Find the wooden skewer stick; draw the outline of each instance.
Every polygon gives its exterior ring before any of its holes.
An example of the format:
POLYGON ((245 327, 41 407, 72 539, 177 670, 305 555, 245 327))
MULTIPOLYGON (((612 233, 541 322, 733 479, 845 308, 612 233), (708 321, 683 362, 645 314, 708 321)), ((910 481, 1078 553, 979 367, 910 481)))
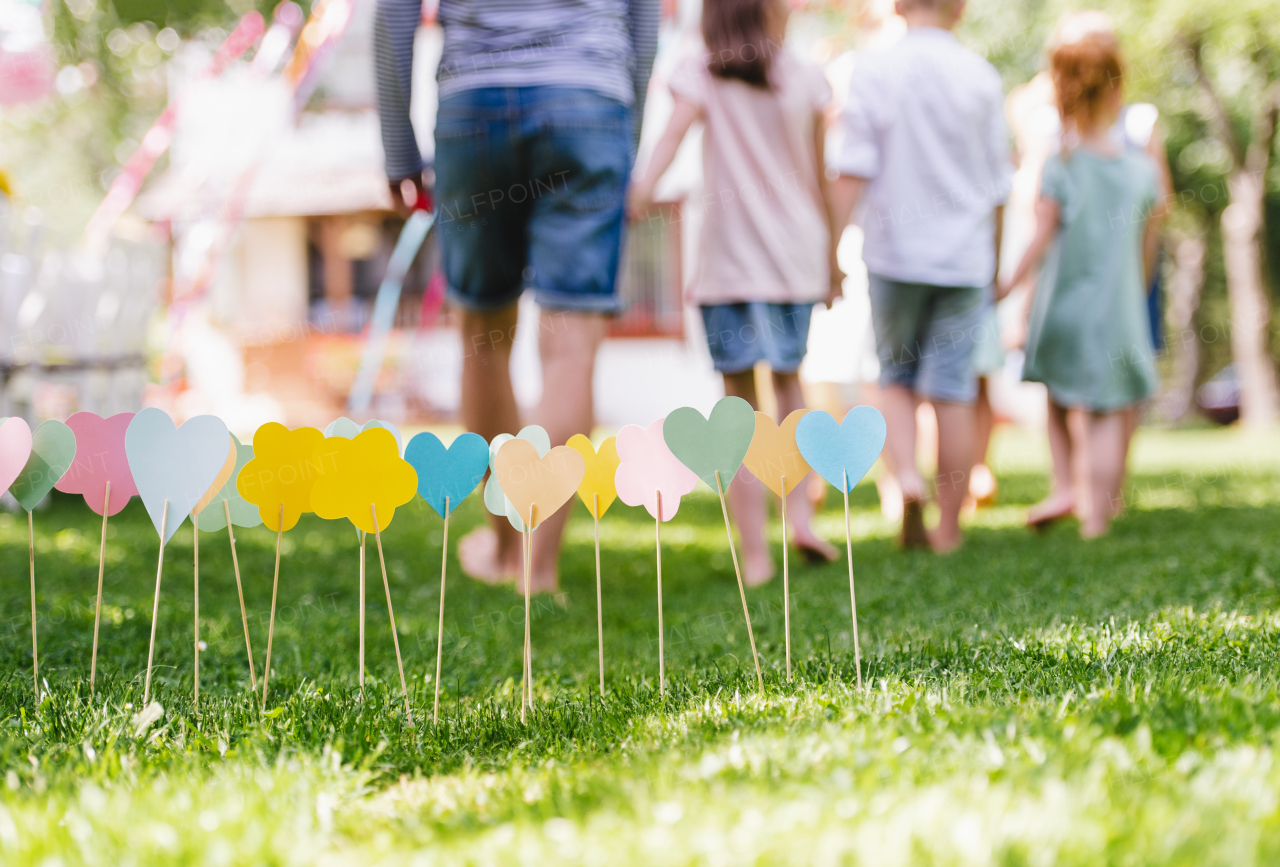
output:
POLYGON ((33 652, 33 684, 37 705, 40 700, 39 675, 38 670, 37 620, 36 601, 34 543, 33 513, 28 510, 29 539, 30 588, 31 594, 31 613, 33 652))
POLYGON ((445 601, 448 534, 450 498, 446 494, 445 501, 441 577, 438 631, 438 641, 434 696, 433 723, 438 725, 438 719, 440 684, 442 668, 442 657, 445 601))
POLYGON ((376 515, 376 505, 371 503, 371 511, 375 528, 375 535, 379 556, 393 640, 408 722, 412 728, 413 721, 407 692, 407 688, 397 634, 384 556, 380 538, 380 529, 376 515))
POLYGON ((151 679, 159 601, 167 524, 168 499, 165 499, 163 508, 156 582, 148 657, 147 669, 144 686, 143 710, 149 704, 149 691, 151 679))
MULTIPOLYGON (((525 656, 527 676, 527 707, 532 711, 533 703, 533 679, 531 637, 531 581, 532 559, 532 536, 535 504, 531 504, 527 526, 527 543, 525 585, 525 656)), ((525 718, 522 711, 522 724, 525 718)))
POLYGON ((110 481, 107 480, 104 497, 103 520, 100 549, 100 565, 96 599, 94 631, 91 660, 91 671, 90 686, 92 695, 95 689, 96 661, 99 632, 105 559, 105 546, 107 535, 107 514, 109 505, 110 481))
POLYGON ((858 688, 862 689, 862 676, 860 664, 860 654, 859 637, 856 610, 856 600, 852 560, 851 535, 849 520, 849 503, 847 483, 847 470, 845 470, 843 476, 844 515, 851 604, 852 625, 855 651, 855 666, 857 670, 857 680, 858 688))
POLYGON ((660 695, 665 695, 664 639, 662 589, 661 558, 661 522, 662 508, 661 492, 659 488, 656 492, 657 498, 657 515, 655 519, 655 538, 658 610, 659 644, 660 695))
POLYGON ((744 613, 759 689, 763 690, 763 680, 756 647, 745 590, 736 552, 724 493, 719 471, 715 470, 715 476, 733 563, 742 602, 744 613))
POLYGON ((279 511, 272 598, 269 622, 269 630, 264 669, 264 683, 262 695, 262 709, 265 713, 265 707, 268 690, 274 627, 274 618, 276 606, 280 558, 283 527, 283 502, 281 502, 279 511))
POLYGON ((358 529, 360 540, 359 578, 359 641, 358 662, 359 672, 358 676, 360 693, 362 698, 365 678, 365 640, 366 574, 365 543, 365 532, 358 529))
POLYGON ((237 590, 242 614, 242 620, 246 642, 246 648, 251 677, 251 689, 256 694, 256 681, 246 609, 244 600, 235 541, 229 509, 229 500, 223 500, 229 539, 233 561, 233 567, 237 586, 237 590))
POLYGON ((784 629, 785 635, 787 680, 789 684, 792 680, 791 651, 789 609, 789 572, 788 543, 786 515, 787 504, 785 474, 781 476, 781 519, 783 543, 783 578, 784 600, 784 629))
POLYGON ((198 706, 200 677, 199 672, 199 655, 200 651, 199 628, 199 572, 198 549, 199 532, 198 523, 198 512, 192 512, 193 528, 193 553, 194 559, 193 568, 194 608, 194 685, 193 708, 195 715, 199 716, 198 706))
MULTIPOLYGON (((528 648, 529 634, 528 625, 529 607, 526 600, 524 632, 522 646, 521 712, 521 723, 525 724, 529 692, 528 686, 529 674, 529 657, 528 648)), ((530 576, 530 560, 529 529, 526 525, 521 532, 524 590, 527 599, 530 576)))
POLYGON ((604 660, 603 637, 601 577, 600 554, 599 523, 599 493, 593 493, 593 510, 597 600, 598 643, 599 663, 599 680, 600 694, 603 699, 605 693, 604 676, 604 660))

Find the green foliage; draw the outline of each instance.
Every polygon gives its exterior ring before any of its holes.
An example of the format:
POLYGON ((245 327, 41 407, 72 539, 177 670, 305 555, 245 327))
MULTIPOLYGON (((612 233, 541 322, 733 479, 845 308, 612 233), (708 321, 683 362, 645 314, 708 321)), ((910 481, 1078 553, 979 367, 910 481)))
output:
MULTIPOLYGON (((441 521, 420 504, 398 517, 383 539, 417 727, 406 726, 373 549, 367 614, 370 681, 361 700, 356 682, 357 542, 348 525, 307 519, 285 536, 271 694, 265 715, 251 696, 226 535, 201 535, 202 714, 191 711, 191 531, 184 527, 167 551, 154 685, 165 715, 145 726, 137 719, 154 581, 156 535, 136 503, 111 522, 97 697, 86 684, 99 523, 78 501, 63 497, 36 515, 41 659, 50 694, 36 707, 30 677, 25 522, 0 517, 0 602, 9 619, 0 622, 0 860, 7 864, 164 864, 404 863, 428 850, 434 863, 648 863, 1101 864, 1266 864, 1280 852, 1280 770, 1271 753, 1280 724, 1280 556, 1271 531, 1280 515, 1278 442, 1229 432, 1142 433, 1123 517, 1108 538, 1086 544, 1069 525, 1035 537, 1020 526, 1024 507, 1043 492, 1044 454, 1031 436, 1004 434, 996 454, 1002 504, 970 523, 968 546, 950 557, 897 553, 868 484, 853 493, 854 553, 868 689, 854 688, 845 566, 792 567, 794 684, 784 682, 780 580, 748 592, 768 686, 757 694, 716 500, 695 495, 663 534, 668 697, 658 697, 652 523, 642 511, 615 507, 601 524, 609 696, 597 697, 592 523, 576 504, 562 566, 562 596, 535 600, 533 626, 537 706, 527 727, 518 720, 522 602, 510 591, 461 578, 450 560, 441 726, 430 724, 441 521)), ((258 662, 262 661, 275 535, 256 529, 239 533, 240 559, 258 662)), ((454 514, 451 540, 482 519, 474 499, 454 514)), ((833 541, 844 531, 841 513, 824 510, 817 525, 833 541)))

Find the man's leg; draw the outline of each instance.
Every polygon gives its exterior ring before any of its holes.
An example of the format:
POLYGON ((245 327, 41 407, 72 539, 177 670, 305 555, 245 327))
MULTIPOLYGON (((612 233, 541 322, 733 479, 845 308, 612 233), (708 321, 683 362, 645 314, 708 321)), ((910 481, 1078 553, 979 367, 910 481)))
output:
POLYGON ((968 490, 968 478, 973 456, 974 428, 974 410, 971 405, 945 402, 933 400, 938 422, 938 467, 935 495, 941 514, 939 524, 930 534, 930 546, 936 551, 949 551, 959 546, 962 540, 958 522, 961 509, 968 490))
MULTIPOLYGON (((574 434, 590 435, 594 423, 592 387, 596 352, 606 333, 607 318, 604 314, 549 310, 541 310, 539 326, 539 350, 542 366, 543 394, 536 413, 536 422, 547 430, 552 446, 562 445, 574 434)), ((568 505, 543 521, 534 532, 533 559, 531 589, 535 592, 555 592, 558 587, 557 560, 564 526, 574 505, 572 500, 568 505)), ((522 582, 517 580, 517 589, 523 590, 522 582)))
MULTIPOLYGON (((499 433, 515 433, 519 428, 519 417, 510 377, 510 355, 516 329, 518 305, 512 304, 494 311, 462 311, 460 328, 463 345, 461 412, 466 428, 490 441, 499 433)), ((521 573, 520 535, 504 516, 490 516, 491 529, 482 528, 467 535, 458 544, 458 557, 464 571, 473 577, 492 582, 504 581, 521 573)))

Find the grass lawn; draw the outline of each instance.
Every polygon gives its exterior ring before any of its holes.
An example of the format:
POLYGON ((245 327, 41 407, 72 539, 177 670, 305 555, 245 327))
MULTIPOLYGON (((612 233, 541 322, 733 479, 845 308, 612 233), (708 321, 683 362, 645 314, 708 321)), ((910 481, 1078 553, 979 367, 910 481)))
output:
MULTIPOLYGON (((201 716, 192 713, 192 531, 187 523, 167 549, 153 688, 164 715, 139 720, 158 540, 137 501, 110 523, 97 696, 87 688, 100 522, 77 498, 61 497, 35 515, 43 702, 33 698, 25 516, 0 514, 0 864, 740 864, 1269 864, 1280 858, 1280 769, 1271 744, 1280 727, 1280 545, 1280 440, 1227 431, 1143 432, 1137 440, 1128 513, 1102 541, 1082 543, 1073 524, 1036 538, 1020 526, 1025 507, 1044 493, 1045 454, 1034 436, 1004 431, 995 449, 1001 504, 969 520, 967 546, 950 557, 898 553, 868 484, 855 491, 853 528, 865 689, 855 687, 846 564, 792 570, 793 684, 785 682, 781 580, 748 593, 767 686, 757 690, 718 504, 710 494, 691 497, 663 530, 667 696, 659 697, 652 520, 618 503, 601 526, 608 697, 598 697, 592 522, 577 504, 562 562, 562 594, 535 600, 532 622, 537 708, 524 726, 517 705, 524 606, 512 590, 463 579, 451 558, 440 726, 431 725, 442 522, 419 501, 401 511, 383 538, 416 728, 405 720, 375 549, 369 551, 367 686, 357 693, 357 538, 349 525, 307 517, 285 537, 268 712, 252 698, 226 532, 201 535, 201 716)), ((259 678, 265 649, 275 535, 260 528, 237 535, 259 678)), ((843 544, 843 519, 833 490, 819 528, 843 544)), ((483 518, 477 496, 452 521, 451 540, 483 518)))

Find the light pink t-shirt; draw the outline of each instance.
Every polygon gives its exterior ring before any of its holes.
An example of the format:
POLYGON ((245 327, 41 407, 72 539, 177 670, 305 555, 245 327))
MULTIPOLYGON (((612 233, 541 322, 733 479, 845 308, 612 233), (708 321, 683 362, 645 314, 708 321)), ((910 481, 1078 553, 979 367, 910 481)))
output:
POLYGON ((703 122, 704 212, 697 271, 689 287, 689 300, 700 305, 753 301, 800 303, 821 301, 827 295, 829 233, 819 183, 819 167, 815 145, 815 125, 833 95, 820 69, 780 50, 774 57, 771 71, 772 89, 766 90, 738 80, 713 77, 707 70, 705 52, 701 51, 679 63, 668 82, 674 95, 700 107, 703 122))

